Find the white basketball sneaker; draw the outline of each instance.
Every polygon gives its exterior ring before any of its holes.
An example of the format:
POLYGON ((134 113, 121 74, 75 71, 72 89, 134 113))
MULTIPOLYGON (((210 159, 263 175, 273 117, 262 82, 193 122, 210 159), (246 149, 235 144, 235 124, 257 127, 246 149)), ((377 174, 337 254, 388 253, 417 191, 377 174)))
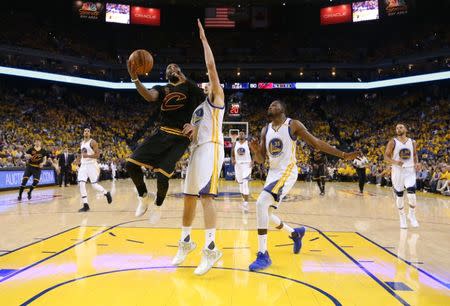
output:
POLYGON ((408 218, 412 227, 419 227, 419 224, 416 218, 415 213, 416 212, 410 211, 409 210, 408 217, 408 218))
POLYGON ((139 217, 145 214, 148 209, 149 204, 152 202, 153 195, 154 194, 150 193, 143 197, 138 197, 138 206, 136 210, 135 215, 137 217, 139 217))
POLYGON ((406 214, 402 214, 398 215, 400 216, 400 228, 403 229, 407 229, 408 227, 406 218, 406 214))
POLYGON ((207 249, 203 249, 202 252, 202 256, 201 261, 198 267, 195 269, 194 274, 199 275, 203 275, 209 271, 214 265, 222 256, 223 255, 221 251, 219 249, 215 248, 214 250, 207 249))
POLYGON ((152 224, 156 224, 160 219, 162 214, 161 209, 162 211, 161 206, 159 206, 153 205, 150 212, 149 217, 149 223, 152 224))
POLYGON ((179 265, 184 262, 185 259, 189 253, 193 251, 196 247, 196 243, 191 241, 187 242, 181 241, 179 241, 179 245, 177 254, 176 255, 173 259, 172 261, 172 265, 179 265))

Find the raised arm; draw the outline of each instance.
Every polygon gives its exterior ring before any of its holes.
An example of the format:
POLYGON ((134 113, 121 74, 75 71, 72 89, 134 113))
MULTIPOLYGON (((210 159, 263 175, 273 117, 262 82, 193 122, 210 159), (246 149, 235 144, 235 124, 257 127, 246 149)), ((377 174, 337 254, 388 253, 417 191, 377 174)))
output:
POLYGON ((220 82, 215 63, 214 56, 208 42, 202 25, 199 19, 197 20, 199 31, 200 38, 203 46, 204 52, 205 61, 208 73, 209 81, 211 88, 210 97, 211 101, 215 106, 222 107, 224 106, 224 93, 222 88, 220 82))
POLYGON ((265 138, 267 127, 266 125, 262 130, 261 133, 261 137, 259 141, 257 140, 259 139, 254 138, 249 142, 249 146, 251 151, 253 155, 253 161, 257 163, 262 164, 265 162, 266 156, 266 149, 265 138))
POLYGON ((127 64, 127 68, 132 81, 135 85, 138 92, 146 101, 150 102, 154 102, 158 101, 159 96, 159 92, 157 90, 153 89, 147 89, 140 81, 136 72, 136 70, 135 63, 133 62, 128 61, 127 64))
POLYGON ((337 149, 325 142, 317 138, 310 133, 308 131, 304 125, 300 121, 296 120, 292 120, 290 124, 291 130, 294 135, 299 138, 303 140, 308 144, 314 147, 315 149, 346 160, 353 160, 361 153, 356 151, 348 153, 337 149))
POLYGON ((402 166, 403 162, 401 161, 397 161, 393 159, 393 152, 395 147, 395 143, 393 139, 391 139, 387 144, 384 156, 384 160, 389 163, 395 165, 402 166))

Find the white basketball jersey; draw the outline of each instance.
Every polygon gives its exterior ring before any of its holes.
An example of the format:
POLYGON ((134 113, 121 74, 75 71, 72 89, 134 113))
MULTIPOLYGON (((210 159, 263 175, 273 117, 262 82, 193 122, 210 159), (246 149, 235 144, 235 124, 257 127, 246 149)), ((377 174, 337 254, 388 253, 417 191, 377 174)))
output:
MULTIPOLYGON (((393 155, 393 159, 398 161, 402 161, 403 163, 403 168, 412 167, 414 167, 414 151, 413 140, 409 137, 405 143, 403 143, 396 138, 394 138, 395 145, 393 155)), ((393 165, 394 167, 398 167, 399 166, 393 165)))
POLYGON ((239 139, 235 142, 234 149, 234 153, 235 159, 237 164, 244 163, 251 163, 251 157, 249 148, 248 143, 248 141, 244 141, 244 143, 240 143, 239 139))
POLYGON ((224 144, 222 129, 222 125, 224 114, 224 107, 221 108, 213 105, 209 100, 208 96, 204 102, 199 105, 195 110, 192 116, 191 120, 191 124, 197 127, 198 131, 197 132, 196 139, 192 140, 194 145, 200 145, 204 143, 211 142, 220 144, 224 144))
POLYGON ((266 151, 269 158, 270 166, 270 170, 281 170, 283 171, 289 167, 293 167, 296 166, 296 140, 293 139, 290 134, 290 130, 289 126, 291 119, 287 118, 283 124, 276 130, 272 127, 272 123, 268 124, 265 138, 266 142, 266 151))
MULTIPOLYGON (((94 150, 92 149, 91 144, 92 139, 90 139, 86 141, 82 141, 81 146, 81 153, 86 153, 89 155, 90 155, 94 154, 94 150)), ((97 162, 95 158, 85 158, 81 157, 81 164, 89 164, 97 162)))

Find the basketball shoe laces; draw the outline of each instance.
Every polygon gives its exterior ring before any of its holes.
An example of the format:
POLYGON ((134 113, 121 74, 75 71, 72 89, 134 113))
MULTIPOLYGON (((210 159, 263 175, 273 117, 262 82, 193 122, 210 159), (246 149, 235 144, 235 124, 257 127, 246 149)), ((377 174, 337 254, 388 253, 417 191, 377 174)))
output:
POLYGON ((217 254, 216 255, 216 251, 207 249, 205 249, 204 252, 205 256, 207 260, 208 265, 209 264, 213 262, 214 262, 215 259, 217 254))
POLYGON ((190 250, 191 246, 191 242, 179 241, 179 245, 184 252, 188 252, 190 250))

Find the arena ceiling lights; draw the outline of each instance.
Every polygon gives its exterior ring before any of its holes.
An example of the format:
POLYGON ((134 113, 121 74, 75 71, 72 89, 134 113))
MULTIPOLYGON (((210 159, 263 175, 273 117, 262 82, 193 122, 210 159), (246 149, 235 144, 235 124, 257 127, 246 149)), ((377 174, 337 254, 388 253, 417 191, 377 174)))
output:
MULTIPOLYGON (((302 90, 334 90, 338 89, 343 90, 367 90, 395 86, 450 79, 450 70, 444 72, 440 72, 404 77, 368 82, 297 82, 291 84, 295 84, 295 89, 302 90)), ((28 78, 44 80, 79 85, 98 87, 108 89, 120 90, 135 89, 134 83, 129 82, 125 83, 121 82, 113 82, 91 79, 58 74, 22 69, 0 66, 0 74, 28 78)), ((164 85, 165 83, 161 82, 149 83, 145 82, 144 85, 149 88, 158 85, 164 85)))

